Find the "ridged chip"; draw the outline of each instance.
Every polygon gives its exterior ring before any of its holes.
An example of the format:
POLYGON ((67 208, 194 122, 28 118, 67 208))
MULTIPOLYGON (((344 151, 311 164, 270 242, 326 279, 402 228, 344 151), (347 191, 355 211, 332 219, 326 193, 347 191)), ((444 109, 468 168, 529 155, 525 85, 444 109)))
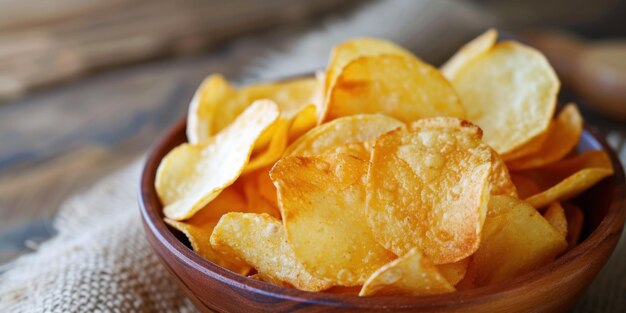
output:
POLYGON ((422 296, 449 293, 455 291, 454 287, 441 275, 436 266, 425 256, 418 249, 414 248, 401 257, 385 265, 372 274, 365 283, 358 296, 391 295, 422 296))
POLYGON ((376 241, 372 232, 367 223, 365 208, 365 184, 368 162, 347 154, 328 154, 328 155, 304 157, 294 156, 281 159, 273 168, 270 175, 278 190, 279 204, 288 238, 296 255, 302 262, 307 270, 315 276, 332 282, 337 285, 348 286, 362 285, 369 276, 380 267, 394 259, 395 255, 388 251, 376 241))
POLYGON ((327 289, 333 285, 329 282, 312 276, 304 267, 301 262, 297 259, 291 246, 287 241, 284 228, 281 221, 266 214, 242 213, 226 213, 220 220, 216 226, 210 239, 213 249, 225 254, 238 257, 254 267, 258 272, 260 276, 272 281, 285 282, 299 289, 309 291, 319 291, 327 289))
POLYGON ((411 130, 396 130, 379 137, 375 144, 368 173, 367 188, 367 207, 368 221, 378 241, 384 246, 397 255, 405 255, 412 247, 417 247, 436 264, 444 264, 456 262, 471 255, 478 247, 490 192, 490 180, 492 151, 475 133, 461 129, 447 128, 419 128, 411 130))
POLYGON ((255 143, 261 134, 276 121, 279 116, 278 108, 274 102, 267 100, 259 100, 243 112, 230 126, 214 136, 197 145, 185 143, 170 151, 162 160, 157 171, 155 185, 157 193, 164 207, 163 211, 166 217, 176 220, 183 220, 190 217, 216 197, 222 190, 230 185, 239 177, 247 163, 255 143))

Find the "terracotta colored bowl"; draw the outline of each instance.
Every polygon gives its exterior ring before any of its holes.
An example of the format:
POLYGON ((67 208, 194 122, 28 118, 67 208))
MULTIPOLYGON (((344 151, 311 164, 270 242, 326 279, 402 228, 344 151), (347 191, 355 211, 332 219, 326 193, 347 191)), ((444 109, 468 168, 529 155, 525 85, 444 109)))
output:
POLYGON ((233 312, 327 312, 331 310, 346 312, 508 312, 564 312, 571 308, 605 263, 614 249, 622 230, 626 216, 626 188, 623 170, 615 154, 599 134, 587 126, 577 148, 581 151, 603 148, 609 152, 616 175, 606 179, 575 200, 585 211, 584 241, 549 265, 510 281, 481 288, 437 296, 419 297, 372 297, 362 298, 350 295, 306 292, 272 285, 236 274, 218 266, 194 253, 188 246, 184 237, 176 231, 167 227, 162 218, 162 207, 154 188, 155 174, 160 161, 171 149, 185 141, 185 120, 181 120, 168 131, 153 147, 146 162, 141 181, 140 203, 142 216, 148 240, 164 265, 181 287, 197 306, 204 311, 233 312))

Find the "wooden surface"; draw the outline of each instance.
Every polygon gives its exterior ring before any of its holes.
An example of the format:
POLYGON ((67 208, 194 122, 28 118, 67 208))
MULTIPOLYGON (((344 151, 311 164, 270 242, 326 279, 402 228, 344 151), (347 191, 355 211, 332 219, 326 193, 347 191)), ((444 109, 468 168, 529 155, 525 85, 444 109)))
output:
POLYGON ((223 73, 226 77, 237 80, 248 63, 253 61, 252 55, 260 55, 278 43, 289 39, 307 26, 309 22, 303 22, 287 30, 242 38, 223 45, 218 49, 200 56, 151 62, 96 75, 80 81, 53 89, 37 92, 20 100, 0 104, 0 265, 28 248, 29 240, 37 241, 50 236, 53 231, 50 220, 60 205, 69 195, 88 187, 97 179, 141 156, 158 135, 185 113, 193 93, 203 78, 210 73, 223 73))
MULTIPOLYGON (((503 313, 542 312, 549 313, 569 311, 606 262, 618 241, 626 218, 626 183, 623 170, 615 153, 609 153, 615 170, 614 174, 577 198, 576 203, 585 211, 586 221, 584 236, 588 236, 583 242, 550 264, 516 279, 476 289, 429 297, 364 297, 324 293, 311 293, 277 286, 233 273, 203 258, 187 247, 163 221, 162 208, 154 187, 156 171, 161 160, 171 149, 185 141, 185 120, 181 120, 159 139, 154 151, 148 156, 141 180, 140 200, 142 217, 149 241, 167 270, 175 277, 180 287, 198 307, 207 312, 327 312, 332 308, 334 312, 440 312, 486 312, 503 313)), ((587 126, 577 148, 581 152, 600 149, 610 149, 599 133, 593 131, 587 126)))
POLYGON ((346 6, 354 1, 313 0, 305 1, 281 0, 266 0, 261 2, 254 0, 103 0, 82 1, 78 0, 32 0, 16 1, 0 2, 0 99, 19 96, 32 89, 78 78, 92 71, 167 56, 196 54, 234 35, 246 32, 263 30, 281 24, 297 21, 346 6))

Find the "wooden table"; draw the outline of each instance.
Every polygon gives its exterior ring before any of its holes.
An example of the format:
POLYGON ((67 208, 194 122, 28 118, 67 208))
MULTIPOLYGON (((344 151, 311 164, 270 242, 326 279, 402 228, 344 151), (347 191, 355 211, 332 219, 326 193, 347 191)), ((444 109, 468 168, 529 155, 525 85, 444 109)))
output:
POLYGON ((46 238, 52 234, 51 218, 65 198, 78 191, 87 188, 96 180, 142 155, 160 132, 183 115, 194 92, 201 80, 210 73, 221 73, 235 81, 254 55, 259 55, 274 44, 288 39, 305 26, 301 25, 289 31, 243 38, 227 43, 216 50, 194 57, 162 60, 128 67, 100 74, 66 85, 34 93, 22 99, 0 105, 0 264, 28 248, 31 239, 46 238))

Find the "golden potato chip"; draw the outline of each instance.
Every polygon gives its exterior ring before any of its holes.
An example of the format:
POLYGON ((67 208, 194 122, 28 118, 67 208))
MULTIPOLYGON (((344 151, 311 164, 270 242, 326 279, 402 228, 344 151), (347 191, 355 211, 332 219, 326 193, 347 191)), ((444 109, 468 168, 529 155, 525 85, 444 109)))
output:
MULTIPOLYGON (((264 99, 270 99, 277 103, 283 118, 290 119, 299 112, 303 106, 311 104, 320 83, 313 78, 296 79, 283 82, 263 84, 254 84, 238 89, 233 88, 221 75, 210 75, 202 84, 194 96, 190 105, 188 114, 187 137, 190 144, 198 144, 214 135, 232 123, 238 115, 242 113, 250 104, 257 100, 264 99)), ((269 143, 271 136, 265 136, 258 141, 257 145, 263 147, 269 143)))
POLYGON ((501 156, 503 160, 508 161, 523 157, 530 154, 538 151, 542 146, 544 142, 548 136, 550 125, 547 130, 541 133, 533 138, 529 141, 522 145, 509 152, 508 152, 501 156))
POLYGON ((603 168, 612 169, 611 161, 605 151, 601 150, 592 150, 581 154, 546 165, 540 168, 515 172, 520 173, 534 180, 539 186, 543 190, 547 189, 553 186, 579 171, 586 168, 603 168))
POLYGON ((444 264, 438 265, 436 266, 439 272, 450 284, 450 285, 454 286, 460 282, 466 275, 470 259, 469 257, 454 263, 444 264))
POLYGON ((545 219, 549 222, 560 235, 564 238, 567 236, 568 227, 564 209, 559 202, 555 202, 551 204, 543 215, 545 219))
POLYGON ((397 259, 383 266, 370 276, 365 283, 358 296, 389 295, 423 296, 448 293, 455 291, 454 287, 440 274, 436 266, 416 248, 412 248, 408 253, 397 259))
POLYGON ((189 241, 194 251, 204 258, 232 271, 244 275, 250 271, 251 267, 240 259, 225 255, 213 250, 210 244, 209 240, 215 226, 223 214, 236 211, 245 211, 246 205, 243 196, 235 189, 231 187, 227 188, 209 204, 192 217, 184 222, 177 221, 165 218, 166 223, 183 233, 189 241))
POLYGON ((511 179, 516 187, 519 197, 520 198, 524 199, 541 192, 541 189, 537 183, 532 179, 520 173, 511 174, 511 179))
POLYGON ((457 52, 442 66, 440 70, 444 76, 450 79, 454 78, 463 67, 470 62, 478 58, 489 51, 495 43, 498 36, 498 31, 494 29, 490 29, 466 44, 457 52))
POLYGON ((215 136, 208 139, 197 145, 183 144, 170 151, 163 159, 157 171, 155 185, 157 193, 164 207, 163 211, 166 217, 176 220, 182 220, 190 217, 212 200, 225 188, 232 184, 239 176, 247 163, 254 144, 263 131, 273 124, 280 114, 274 102, 267 100, 261 100, 256 102, 245 111, 228 127, 215 136))
POLYGON ((249 174, 241 178, 243 190, 247 204, 247 210, 244 212, 253 213, 265 213, 280 220, 281 216, 277 205, 273 205, 260 194, 260 188, 258 184, 258 177, 263 174, 268 175, 267 171, 260 170, 260 171, 249 174))
POLYGON ((294 141, 315 126, 317 122, 317 110, 315 105, 307 105, 294 117, 291 124, 289 130, 288 135, 289 143, 294 141))
POLYGON ((603 167, 598 167, 594 168, 585 168, 564 179, 564 180, 544 191, 525 199, 529 204, 538 209, 544 208, 552 202, 568 200, 576 196, 582 192, 588 189, 606 177, 610 176, 614 173, 612 167, 607 168, 603 167))
POLYGON ((376 241, 368 225, 365 210, 365 184, 368 162, 346 154, 333 154, 329 155, 305 157, 297 156, 286 157, 277 162, 269 174, 278 190, 279 204, 288 238, 296 255, 308 271, 315 276, 342 286, 351 286, 362 285, 371 274, 383 265, 393 260, 395 256, 376 241))
MULTIPOLYGON (((492 153, 492 168, 490 176, 491 188, 491 193, 495 195, 508 195, 517 197, 517 193, 516 188, 512 181, 507 167, 505 163, 499 155, 494 150, 492 153)), ((461 119, 449 117, 436 117, 432 118, 422 119, 410 124, 410 129, 429 128, 452 128, 469 132, 481 137, 483 134, 481 129, 472 123, 461 119)))
POLYGON ((258 192, 260 196, 274 207, 278 208, 277 191, 270 177, 269 172, 272 169, 269 167, 258 171, 257 176, 256 174, 257 180, 257 184, 258 192))
POLYGON ((489 197, 492 150, 485 144, 477 134, 452 128, 421 128, 410 130, 395 130, 379 137, 374 146, 367 181, 367 211, 369 224, 378 242, 397 255, 403 255, 416 246, 436 264, 453 263, 469 256, 477 249, 489 197))
POLYGON ((374 38, 361 37, 346 41, 334 47, 332 51, 325 75, 324 90, 327 93, 335 83, 337 78, 347 64, 356 59, 363 56, 371 56, 383 54, 392 55, 399 55, 409 57, 414 57, 412 53, 390 41, 374 38))
POLYGON ((568 243, 568 249, 572 249, 574 247, 579 243, 583 228, 584 222, 584 215, 582 211, 579 207, 569 204, 565 204, 564 206, 567 223, 567 232, 566 239, 568 243))
POLYGON ((552 118, 556 103, 556 97, 560 83, 554 71, 543 55, 534 49, 515 42, 503 42, 497 44, 475 60, 466 64, 459 69, 457 74, 449 78, 462 100, 469 120, 479 125, 484 130, 484 140, 500 154, 504 154, 518 148, 546 130, 552 118))
POLYGON ((278 160, 286 148, 288 140, 288 133, 291 122, 288 119, 280 118, 265 132, 270 132, 272 135, 269 145, 265 150, 257 154, 252 154, 249 161, 244 170, 244 173, 248 173, 274 163, 278 160))
POLYGON ((334 147, 356 143, 360 144, 364 142, 375 140, 378 136, 395 129, 405 127, 405 125, 397 120, 380 114, 363 114, 340 118, 316 127, 305 134, 288 147, 284 153, 285 156, 296 155, 305 156, 316 155, 331 152, 334 147))
POLYGON ((531 271, 550 262, 567 247, 565 240, 535 209, 521 200, 507 196, 494 196, 490 198, 488 214, 484 224, 480 247, 472 257, 477 271, 475 280, 476 286, 482 286, 503 281, 531 271))
POLYGON ((215 120, 217 108, 227 99, 231 97, 235 92, 234 88, 220 75, 214 74, 205 79, 195 93, 189 106, 187 121, 186 135, 189 143, 193 144, 197 144, 209 138, 214 133, 213 125, 215 120))
POLYGON ((560 112, 556 120, 550 126, 547 133, 547 137, 539 149, 535 152, 508 162, 507 165, 510 169, 517 170, 533 168, 539 167, 560 160, 572 150, 576 145, 582 132, 583 123, 583 119, 575 105, 569 104, 560 112))
POLYGON ((327 111, 325 122, 340 117, 361 114, 381 113, 405 122, 415 121, 419 118, 441 116, 465 117, 465 111, 457 94, 450 83, 433 67, 414 58, 410 58, 394 55, 379 55, 362 57, 354 60, 346 66, 338 77, 334 85, 327 95, 327 111))
POLYGON ((286 282, 298 289, 309 291, 319 291, 327 289, 333 285, 329 282, 319 279, 307 272, 301 263, 296 257, 291 246, 287 241, 284 228, 280 221, 266 214, 242 213, 226 213, 220 220, 216 226, 210 239, 213 249, 229 255, 238 257, 254 267, 262 277, 266 277, 274 281, 286 282))

